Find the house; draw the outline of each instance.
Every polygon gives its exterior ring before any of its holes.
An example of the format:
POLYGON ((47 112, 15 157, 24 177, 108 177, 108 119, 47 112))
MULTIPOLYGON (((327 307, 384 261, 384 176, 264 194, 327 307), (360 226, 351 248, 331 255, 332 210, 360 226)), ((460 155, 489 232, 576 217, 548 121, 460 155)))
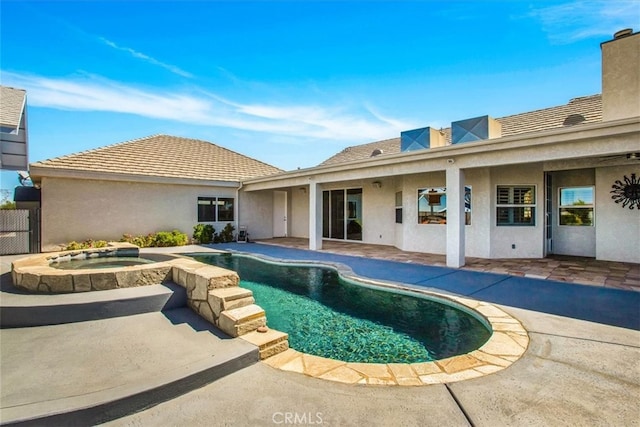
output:
POLYGON ((5 170, 27 170, 28 166, 28 152, 27 145, 28 143, 26 99, 26 92, 25 90, 4 86, 0 86, 0 169, 5 170))
POLYGON ((485 116, 455 121, 448 129, 421 128, 402 132, 398 138, 347 148, 314 168, 244 181, 243 206, 248 208, 244 220, 253 222, 252 229, 269 230, 271 214, 263 213, 260 218, 252 217, 253 206, 268 206, 273 199, 274 236, 286 235, 310 238, 310 249, 320 249, 324 238, 395 246, 401 250, 445 254, 450 267, 464 266, 465 256, 485 258, 542 258, 552 253, 640 263, 640 208, 638 199, 640 170, 640 34, 624 29, 602 45, 602 94, 571 99, 566 105, 495 119, 485 116))
POLYGON ((239 223, 238 192, 243 181, 252 177, 272 175, 283 171, 267 164, 205 141, 165 135, 155 135, 30 164, 30 174, 34 183, 41 188, 41 237, 43 250, 54 248, 57 244, 90 238, 107 240, 121 237, 125 233, 146 234, 164 230, 178 229, 189 234, 198 222, 211 223, 218 231, 228 223, 239 223))
POLYGON ((30 177, 42 187, 43 245, 81 238, 107 238, 127 232, 143 232, 169 228, 191 229, 196 222, 221 219, 219 207, 232 200, 234 213, 223 207, 222 219, 250 228, 253 239, 287 236, 308 238, 310 249, 320 250, 325 239, 395 246, 401 250, 445 254, 449 267, 464 266, 466 256, 485 258, 542 258, 552 253, 640 263, 640 207, 638 178, 640 174, 640 34, 627 30, 616 33, 613 40, 602 43, 602 94, 572 99, 565 105, 499 118, 485 116, 456 120, 446 129, 425 128, 406 130, 397 138, 347 148, 314 168, 285 172, 221 148, 211 149, 211 157, 203 157, 204 142, 164 136, 158 136, 32 164, 30 177), (200 216, 200 202, 218 206, 217 216, 200 216), (229 157, 217 158, 224 151, 229 157))

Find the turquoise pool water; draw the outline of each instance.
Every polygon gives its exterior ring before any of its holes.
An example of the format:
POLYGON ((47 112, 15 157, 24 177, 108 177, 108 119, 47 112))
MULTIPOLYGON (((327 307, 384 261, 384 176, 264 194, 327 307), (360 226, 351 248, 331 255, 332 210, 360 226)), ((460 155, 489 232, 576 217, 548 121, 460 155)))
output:
POLYGON ((470 352, 478 348, 487 341, 492 333, 478 319, 462 310, 429 299, 365 287, 343 280, 333 269, 272 264, 248 257, 227 254, 213 255, 191 255, 199 261, 236 271, 240 277, 242 287, 252 290, 257 303, 265 310, 269 327, 289 333, 289 346, 304 353, 351 362, 376 363, 412 363, 432 361, 470 352))

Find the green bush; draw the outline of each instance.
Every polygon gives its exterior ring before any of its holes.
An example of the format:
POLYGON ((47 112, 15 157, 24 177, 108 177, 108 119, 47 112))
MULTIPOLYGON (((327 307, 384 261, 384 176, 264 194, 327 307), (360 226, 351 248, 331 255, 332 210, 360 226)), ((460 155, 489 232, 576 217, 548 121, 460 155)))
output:
POLYGON ((90 239, 83 242, 79 242, 73 241, 65 246, 64 250, 77 250, 95 248, 101 248, 107 246, 107 241, 101 240, 94 241, 90 239))
POLYGON ((204 244, 208 244, 212 242, 215 234, 215 230, 213 226, 209 224, 198 224, 194 227, 193 238, 197 243, 204 244))
POLYGON ((158 247, 185 246, 188 242, 188 236, 178 230, 174 230, 170 232, 163 231, 156 233, 153 246, 158 247))
POLYGON ((124 234, 120 241, 121 242, 125 242, 133 244, 141 248, 154 246, 155 234, 151 233, 147 235, 142 235, 134 236, 130 234, 124 234))
POLYGON ((235 227, 230 223, 228 223, 221 232, 217 235, 215 235, 214 240, 215 243, 225 243, 232 242, 233 240, 235 227))

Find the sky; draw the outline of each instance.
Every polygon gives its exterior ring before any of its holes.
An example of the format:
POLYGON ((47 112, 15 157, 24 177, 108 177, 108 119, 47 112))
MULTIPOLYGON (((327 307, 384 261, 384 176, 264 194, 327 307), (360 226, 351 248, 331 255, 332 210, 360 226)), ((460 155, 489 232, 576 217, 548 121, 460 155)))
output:
MULTIPOLYGON (((530 1, 244 1, 53 1, 3 0, 0 4, 0 84, 27 90, 30 163, 159 133, 206 140, 286 170, 313 167, 348 146, 399 137, 401 131, 428 126, 447 127, 454 121, 485 115, 499 117, 564 104, 575 97, 601 93, 600 43, 611 39, 614 32, 624 28, 640 29, 640 0, 530 1)), ((18 185, 17 173, 2 171, 2 190, 18 185)))

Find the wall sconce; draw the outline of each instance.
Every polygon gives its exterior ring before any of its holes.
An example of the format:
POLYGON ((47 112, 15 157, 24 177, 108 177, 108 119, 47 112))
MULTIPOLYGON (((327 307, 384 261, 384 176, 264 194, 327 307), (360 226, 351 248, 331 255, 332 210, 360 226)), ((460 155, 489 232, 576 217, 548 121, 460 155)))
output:
POLYGON ((372 186, 379 189, 380 188, 382 187, 382 183, 379 181, 374 181, 373 183, 372 181, 372 186))
POLYGON ((449 159, 448 159, 445 161, 449 164, 454 164, 455 162, 455 160, 451 158, 449 159))
POLYGON ((306 187, 300 187, 299 190, 300 193, 305 194, 307 193, 307 191, 306 187))

